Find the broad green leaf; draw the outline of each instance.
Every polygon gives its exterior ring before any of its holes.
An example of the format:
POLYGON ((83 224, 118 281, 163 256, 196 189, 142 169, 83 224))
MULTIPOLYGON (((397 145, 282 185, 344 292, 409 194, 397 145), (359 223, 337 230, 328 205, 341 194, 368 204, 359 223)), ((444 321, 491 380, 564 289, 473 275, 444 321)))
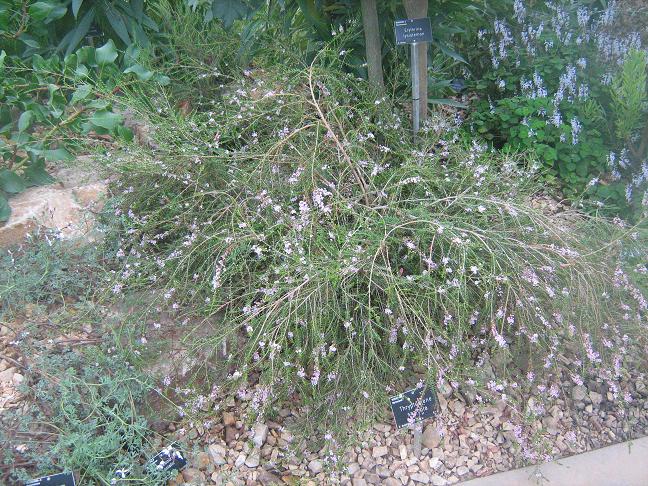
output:
POLYGON ((75 70, 75 76, 82 78, 86 77, 89 75, 89 71, 87 67, 83 64, 79 64, 75 70))
POLYGON ((249 6, 243 0, 215 0, 212 4, 212 10, 213 16, 221 20, 225 28, 227 29, 232 26, 232 25, 235 20, 245 18, 249 11, 249 6))
POLYGON ((458 53, 446 45, 442 43, 437 44, 443 53, 452 58, 458 61, 463 63, 467 63, 463 56, 462 56, 458 53))
POLYGON ((25 190, 26 186, 22 178, 12 171, 5 169, 0 172, 0 189, 10 194, 16 194, 21 192, 25 190))
POLYGON ((41 21, 47 24, 64 16, 67 10, 66 7, 59 5, 57 2, 51 1, 41 1, 33 3, 29 7, 29 14, 32 19, 37 21, 41 21))
POLYGON ((31 36, 29 34, 23 33, 18 39, 29 47, 35 48, 39 48, 40 44, 31 36))
POLYGON ((85 104, 85 106, 90 109, 93 109, 98 111, 107 109, 110 104, 107 100, 103 99, 95 99, 85 104))
POLYGON ((24 177, 30 186, 34 186, 45 185, 53 182, 56 180, 49 174, 48 174, 45 168, 45 164, 43 159, 39 159, 34 163, 30 164, 24 172, 24 177))
POLYGON ((106 3, 105 10, 107 19, 111 27, 124 44, 127 45, 131 44, 131 40, 125 23, 121 13, 119 12, 108 3, 106 3))
POLYGON ((138 21, 141 22, 144 14, 144 0, 131 0, 131 5, 135 16, 138 21))
POLYGON ((9 22, 11 17, 11 13, 12 13, 7 6, 0 6, 0 32, 7 31, 9 28, 9 22))
POLYGON ((82 84, 76 89, 71 98, 71 103, 73 104, 86 99, 92 91, 92 87, 87 84, 82 84))
POLYGON ((331 38, 330 25, 319 6, 317 5, 315 0, 297 0, 300 9, 306 20, 316 31, 321 39, 325 40, 331 38))
POLYGON ((117 59, 118 55, 115 45, 112 39, 111 39, 100 48, 96 49, 95 54, 96 61, 99 66, 104 66, 104 65, 113 63, 117 59))
POLYGON ((157 74, 156 73, 154 80, 160 84, 161 86, 165 86, 169 85, 171 81, 169 77, 165 75, 157 74))
POLYGON ((72 0, 72 11, 75 18, 76 19, 78 15, 79 10, 83 2, 83 0, 72 0))
POLYGON ((124 64, 128 66, 135 64, 139 56, 141 51, 138 46, 134 44, 130 44, 127 48, 124 53, 124 64))
POLYGON ((139 64, 136 64, 123 71, 127 74, 132 73, 136 74, 139 79, 143 81, 147 81, 153 77, 154 73, 148 70, 139 64))
POLYGON ((3 50, 1 50, 0 53, 0 68, 3 68, 4 66, 4 61, 6 57, 6 52, 3 50))
POLYGON ((143 14, 142 19, 142 24, 149 29, 154 31, 155 32, 159 32, 159 28, 158 24, 145 14, 143 14))
POLYGON ((73 155, 69 153, 66 149, 62 148, 56 148, 58 149, 46 150, 42 151, 42 154, 45 160, 50 161, 59 161, 61 160, 66 161, 70 161, 74 159, 73 155))
POLYGON ((31 122, 33 118, 34 113, 30 110, 23 112, 20 116, 18 120, 18 128, 19 132, 22 132, 28 128, 31 124, 31 122))
POLYGON ((89 120, 93 125, 104 128, 108 130, 112 130, 118 125, 122 123, 123 119, 121 115, 106 110, 102 111, 95 112, 89 120))
POLYGON ((91 7, 77 24, 76 28, 72 30, 67 34, 66 34, 57 48, 58 51, 66 48, 65 55, 71 54, 87 33, 91 26, 95 16, 95 7, 91 7))
POLYGON ((120 125, 116 127, 116 132, 118 136, 122 139, 127 142, 131 142, 133 140, 134 136, 134 135, 133 131, 129 128, 122 125, 120 125))
POLYGON ((4 222, 8 220, 10 216, 11 212, 11 209, 7 200, 1 193, 0 196, 0 222, 4 222))

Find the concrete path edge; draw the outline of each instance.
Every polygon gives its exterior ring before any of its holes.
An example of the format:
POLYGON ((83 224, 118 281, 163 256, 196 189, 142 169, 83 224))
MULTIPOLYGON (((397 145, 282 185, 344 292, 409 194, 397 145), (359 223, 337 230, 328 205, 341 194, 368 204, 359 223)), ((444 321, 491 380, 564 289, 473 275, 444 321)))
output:
POLYGON ((460 483, 461 486, 648 486, 648 437, 644 437, 546 463, 505 472, 460 483))

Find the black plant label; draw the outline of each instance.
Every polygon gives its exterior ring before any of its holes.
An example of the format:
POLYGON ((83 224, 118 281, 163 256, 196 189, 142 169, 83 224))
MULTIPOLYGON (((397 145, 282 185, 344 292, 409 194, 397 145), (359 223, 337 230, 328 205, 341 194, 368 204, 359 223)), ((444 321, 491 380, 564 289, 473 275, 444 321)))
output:
POLYGON ((405 427, 432 417, 437 414, 439 406, 437 398, 433 389, 429 387, 422 387, 409 390, 399 395, 390 398, 391 407, 397 428, 405 427))
POLYGON ((174 444, 165 448, 149 460, 148 469, 152 471, 163 472, 174 470, 181 470, 186 466, 187 461, 183 454, 174 444))
POLYGON ((431 23, 429 18, 420 18, 416 19, 407 19, 395 20, 394 25, 395 35, 397 44, 409 44, 425 42, 432 42, 432 36, 431 23))
POLYGON ((64 473, 60 473, 31 480, 25 483, 25 486, 76 486, 74 475, 72 472, 68 472, 64 473))

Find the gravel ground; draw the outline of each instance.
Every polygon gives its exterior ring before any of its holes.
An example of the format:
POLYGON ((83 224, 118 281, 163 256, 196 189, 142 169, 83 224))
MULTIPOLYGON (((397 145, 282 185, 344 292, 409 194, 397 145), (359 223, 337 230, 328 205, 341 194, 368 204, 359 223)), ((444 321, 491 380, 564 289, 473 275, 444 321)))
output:
MULTIPOLYGON (((568 375, 568 365, 560 382, 542 382, 537 378, 523 386, 515 400, 525 405, 525 414, 519 414, 507 399, 479 403, 479 396, 444 383, 438 391, 440 414, 424 423, 421 456, 415 457, 412 446, 413 434, 408 430, 397 430, 392 423, 376 423, 369 429, 351 438, 348 447, 339 446, 331 454, 332 439, 327 440, 328 446, 320 450, 310 450, 292 433, 298 426, 304 410, 284 408, 273 418, 247 428, 243 419, 253 396, 253 388, 236 401, 214 402, 211 398, 201 404, 201 416, 205 417, 200 426, 186 418, 172 422, 153 422, 152 427, 160 434, 156 440, 160 448, 178 439, 190 451, 188 467, 169 485, 194 484, 250 485, 280 484, 299 485, 336 484, 357 486, 384 484, 389 486, 426 484, 445 485, 583 452, 648 434, 648 379, 645 362, 637 362, 622 382, 616 397, 602 380, 593 379, 581 385, 575 385, 568 375)), ((26 358, 20 355, 15 347, 16 330, 0 326, 0 422, 6 411, 29 406, 17 388, 26 378, 24 369, 26 358)), ((52 339, 52 345, 73 346, 98 340, 88 331, 52 339)), ((492 365, 494 376, 500 367, 509 365, 505 362, 492 365)))
MULTIPOLYGON (((573 385, 571 380, 563 382, 561 393, 541 415, 525 420, 505 401, 500 400, 488 405, 467 404, 451 386, 445 386, 439 395, 441 413, 437 418, 426 422, 423 431, 421 457, 415 457, 412 448, 413 433, 407 430, 397 431, 392 424, 378 423, 358 436, 357 445, 350 447, 337 459, 338 471, 331 467, 334 461, 327 450, 307 452, 300 458, 290 452, 295 439, 289 429, 299 411, 280 410, 281 420, 258 423, 248 430, 236 414, 247 405, 244 401, 229 408, 223 415, 223 420, 206 429, 202 427, 176 430, 170 434, 194 444, 200 452, 193 455, 189 467, 170 484, 225 484, 229 485, 282 484, 338 484, 358 486, 381 484, 392 486, 425 484, 446 485, 518 467, 572 455, 648 434, 648 380, 644 373, 637 372, 624 383, 634 398, 621 409, 603 383, 595 380, 581 386, 573 385)), ((539 409, 537 396, 526 401, 529 408, 539 409)))

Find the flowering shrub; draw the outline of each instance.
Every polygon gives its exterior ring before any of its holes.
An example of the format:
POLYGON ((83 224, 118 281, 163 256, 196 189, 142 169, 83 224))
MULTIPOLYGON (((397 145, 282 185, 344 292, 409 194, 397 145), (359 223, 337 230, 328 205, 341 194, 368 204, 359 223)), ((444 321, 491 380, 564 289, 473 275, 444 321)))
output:
POLYGON ((527 200, 536 187, 520 156, 501 155, 480 144, 464 145, 456 124, 442 118, 431 119, 417 145, 409 141, 406 119, 391 103, 373 97, 353 78, 334 68, 338 56, 325 52, 311 70, 256 77, 255 73, 230 87, 222 101, 182 123, 169 123, 170 106, 159 100, 150 121, 158 126, 156 156, 139 151, 111 159, 122 175, 118 189, 120 203, 115 212, 121 223, 118 256, 124 263, 110 287, 117 294, 155 286, 162 290, 152 307, 176 313, 181 324, 187 314, 218 318, 220 331, 208 340, 215 350, 226 349, 224 362, 215 357, 210 365, 224 370, 220 393, 252 394, 253 409, 259 414, 285 397, 299 397, 335 420, 333 412, 383 409, 385 395, 402 391, 405 380, 425 379, 440 386, 446 379, 455 387, 477 387, 478 399, 518 397, 524 373, 512 366, 491 376, 484 372, 489 354, 526 354, 528 366, 558 377, 564 368, 558 357, 565 353, 577 357, 579 365, 568 370, 578 380, 593 372, 615 383, 626 359, 628 336, 645 324, 646 300, 619 269, 614 273, 622 229, 598 220, 548 218, 530 208, 527 200), (605 252, 594 251, 603 240, 609 244, 605 252))
POLYGON ((600 204, 604 203, 620 209, 639 204, 646 198, 646 147, 640 148, 638 142, 640 131, 645 123, 645 55, 641 51, 641 39, 637 33, 615 33, 616 4, 612 1, 604 11, 590 8, 571 2, 549 2, 527 7, 523 0, 516 0, 509 21, 496 19, 491 31, 480 30, 479 38, 489 43, 490 65, 482 67, 487 72, 475 85, 484 95, 472 119, 474 129, 497 146, 515 150, 529 150, 536 153, 544 165, 544 172, 549 180, 559 179, 567 196, 576 197, 585 191, 600 204), (637 98, 637 91, 643 92, 644 100, 637 98), (635 76, 623 75, 629 69, 635 76), (632 97, 628 97, 628 88, 632 88, 632 97), (644 82, 641 86, 642 65, 644 82))

